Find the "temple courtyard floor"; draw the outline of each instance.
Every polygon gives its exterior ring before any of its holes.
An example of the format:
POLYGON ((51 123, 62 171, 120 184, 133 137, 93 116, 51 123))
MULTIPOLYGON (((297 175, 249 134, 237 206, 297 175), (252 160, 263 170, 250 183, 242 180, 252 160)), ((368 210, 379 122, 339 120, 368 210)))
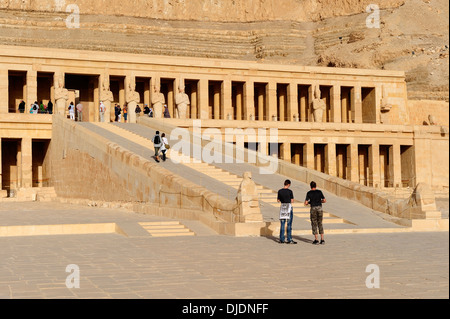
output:
POLYGON ((302 299, 319 298, 372 299, 449 298, 449 232, 404 232, 325 234, 326 245, 312 245, 313 236, 294 236, 297 245, 278 244, 278 237, 234 237, 218 235, 198 221, 180 220, 175 221, 160 217, 139 214, 120 208, 91 207, 59 202, 1 202, 0 210, 0 299, 112 298, 117 299, 302 299))

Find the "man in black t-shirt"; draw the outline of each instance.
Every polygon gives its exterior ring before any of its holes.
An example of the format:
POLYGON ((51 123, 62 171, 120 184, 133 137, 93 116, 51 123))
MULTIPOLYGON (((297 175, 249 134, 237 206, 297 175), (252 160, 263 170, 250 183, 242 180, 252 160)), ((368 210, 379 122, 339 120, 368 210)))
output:
POLYGON ((324 237, 324 232, 322 223, 323 219, 322 203, 326 203, 326 200, 322 192, 322 191, 316 189, 316 184, 313 180, 310 184, 311 190, 307 194, 305 200, 304 206, 311 205, 310 212, 310 217, 313 235, 315 236, 315 241, 314 239, 313 244, 319 244, 318 237, 318 232, 321 236, 320 244, 325 244, 324 237))
MULTIPOLYGON (((286 180, 284 183, 284 187, 278 191, 277 201, 282 205, 281 209, 285 208, 290 209, 289 217, 287 220, 287 239, 286 244, 296 244, 296 242, 292 240, 292 229, 293 211, 292 204, 294 200, 293 192, 289 188, 291 184, 290 180, 286 180)), ((280 228, 280 243, 285 243, 285 229, 286 219, 280 218, 281 227, 280 228)))

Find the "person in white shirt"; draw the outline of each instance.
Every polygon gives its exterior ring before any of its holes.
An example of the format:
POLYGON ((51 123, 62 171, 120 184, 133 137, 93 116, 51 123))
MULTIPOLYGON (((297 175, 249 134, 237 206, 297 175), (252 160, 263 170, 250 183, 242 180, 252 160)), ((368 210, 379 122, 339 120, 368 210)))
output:
POLYGON ((104 122, 104 115, 106 108, 102 100, 100 103, 99 114, 100 112, 100 122, 104 122))
POLYGON ((72 101, 69 106, 69 115, 71 120, 75 121, 75 107, 72 101))
POLYGON ((169 144, 167 138, 165 137, 165 133, 162 133, 161 138, 161 145, 162 143, 160 150, 162 154, 162 160, 165 161, 166 161, 166 154, 167 150, 166 146, 169 144))

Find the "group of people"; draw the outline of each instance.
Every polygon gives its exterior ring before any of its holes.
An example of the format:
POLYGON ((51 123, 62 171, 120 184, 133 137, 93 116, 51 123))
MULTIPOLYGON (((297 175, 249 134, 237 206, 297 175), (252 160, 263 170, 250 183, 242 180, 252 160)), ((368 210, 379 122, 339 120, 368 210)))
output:
MULTIPOLYGON (((146 104, 145 104, 143 112, 143 114, 149 117, 154 117, 154 111, 152 107, 150 105, 150 107, 146 104)), ((167 105, 164 105, 163 116, 165 118, 171 118, 171 116, 167 105)), ((137 106, 136 109, 136 115, 139 116, 141 112, 141 110, 139 106, 137 106)))
MULTIPOLYGON (((115 117, 114 121, 117 122, 122 122, 122 117, 125 124, 128 120, 128 108, 127 104, 124 105, 122 110, 119 104, 115 104, 114 111, 115 117)), ((102 113, 101 111, 100 113, 102 113)))
POLYGON ((155 135, 152 139, 152 141, 154 145, 155 155, 154 154, 155 161, 159 163, 160 161, 160 155, 159 157, 160 152, 161 152, 163 161, 166 161, 166 153, 167 151, 170 147, 167 139, 164 132, 160 136, 160 132, 156 130, 155 135))
POLYGON ((70 102, 69 107, 68 105, 69 114, 69 118, 74 121, 78 120, 76 121, 82 122, 83 120, 83 106, 81 102, 79 102, 75 107, 74 102, 70 102), (75 114, 76 112, 76 116, 75 118, 75 114))
MULTIPOLYGON (((321 244, 321 245, 325 244, 323 224, 323 215, 322 204, 327 202, 321 190, 318 190, 316 184, 313 180, 310 184, 311 190, 307 192, 304 204, 306 206, 310 205, 310 218, 312 230, 315 240, 311 243, 315 245, 321 244), (318 234, 321 238, 319 243, 318 234)), ((280 230, 280 239, 279 243, 296 244, 292 237, 293 208, 292 205, 294 202, 294 196, 292 190, 290 189, 291 183, 290 179, 284 182, 284 187, 278 191, 277 201, 281 204, 280 211, 280 221, 281 225, 280 230), (287 224, 287 241, 285 241, 285 232, 286 222, 287 224)))
MULTIPOLYGON (((29 113, 32 114, 39 114, 37 113, 46 114, 53 114, 53 104, 50 100, 46 105, 42 100, 39 104, 36 100, 35 102, 30 105, 30 108, 29 113)), ((20 113, 25 113, 26 103, 22 100, 18 107, 19 114, 20 113)))

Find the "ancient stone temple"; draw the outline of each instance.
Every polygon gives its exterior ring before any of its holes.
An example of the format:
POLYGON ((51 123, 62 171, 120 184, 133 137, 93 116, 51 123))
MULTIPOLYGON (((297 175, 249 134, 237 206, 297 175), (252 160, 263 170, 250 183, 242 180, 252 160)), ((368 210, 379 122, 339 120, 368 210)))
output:
MULTIPOLYGON (((42 1, 42 7, 29 3, 21 6, 12 1, 0 9, 1 20, 16 38, 14 42, 2 32, 0 48, 0 184, 3 196, 25 189, 59 185, 53 172, 58 163, 55 159, 65 158, 70 149, 55 143, 55 118, 69 122, 69 104, 83 104, 83 122, 100 123, 100 103, 105 106, 104 122, 115 122, 114 105, 127 106, 129 123, 139 123, 144 115, 135 108, 153 107, 155 123, 193 130, 194 120, 201 120, 202 131, 210 129, 278 129, 278 140, 257 144, 257 151, 288 163, 351 183, 379 190, 413 190, 420 182, 441 193, 448 194, 449 180, 448 100, 409 99, 407 70, 370 67, 335 67, 311 64, 314 59, 310 45, 315 44, 317 49, 325 40, 324 22, 318 18, 320 7, 309 13, 315 19, 282 17, 283 21, 292 20, 290 29, 285 29, 275 2, 269 10, 259 3, 247 16, 229 17, 229 37, 220 26, 224 8, 208 4, 204 15, 218 18, 200 26, 203 17, 193 18, 196 7, 184 11, 179 7, 142 7, 118 17, 115 29, 105 18, 119 10, 115 0, 104 16, 99 18, 94 4, 88 1, 79 2, 80 27, 70 28, 64 25, 65 10, 52 8, 52 1, 42 1), (206 55, 207 49, 200 47, 206 33, 210 34, 210 46, 223 47, 212 57, 206 55), (165 26, 153 18, 170 18, 171 14, 181 17, 183 12, 189 12, 185 26, 177 19, 165 26), (174 36, 172 47, 185 47, 180 52, 163 43, 155 30, 174 36), (52 101, 54 110, 32 114, 34 102, 45 105, 52 101), (21 18, 24 23, 18 27, 12 18, 13 14, 26 9, 21 18), (253 22, 255 39, 250 40, 244 22, 253 22), (278 27, 280 45, 274 44, 268 30, 276 32, 278 27), (62 18, 47 25, 41 21, 42 16, 62 18), (45 34, 41 42, 32 41, 30 34, 39 35, 37 30, 45 34), (166 103, 170 118, 163 118, 164 105, 166 103), (23 113, 18 108, 23 100, 26 104, 23 113), (184 35, 188 40, 176 35, 188 28, 184 35), (135 19, 147 18, 140 26, 135 19), (123 44, 128 34, 129 46, 123 44), (103 31, 104 42, 99 43, 103 31), (33 20, 37 29, 32 28, 33 20)), ((79 135, 76 126, 56 138, 70 141, 79 135)), ((236 146, 247 148, 250 140, 245 137, 241 140, 233 140, 236 146)), ((397 1, 380 1, 385 8, 398 8, 397 1)), ((358 6, 353 13, 361 14, 364 7, 358 6)), ((343 39, 335 35, 336 46, 343 39)), ((280 6, 289 6, 285 0, 280 6)), ((322 8, 328 16, 332 13, 322 8)))

